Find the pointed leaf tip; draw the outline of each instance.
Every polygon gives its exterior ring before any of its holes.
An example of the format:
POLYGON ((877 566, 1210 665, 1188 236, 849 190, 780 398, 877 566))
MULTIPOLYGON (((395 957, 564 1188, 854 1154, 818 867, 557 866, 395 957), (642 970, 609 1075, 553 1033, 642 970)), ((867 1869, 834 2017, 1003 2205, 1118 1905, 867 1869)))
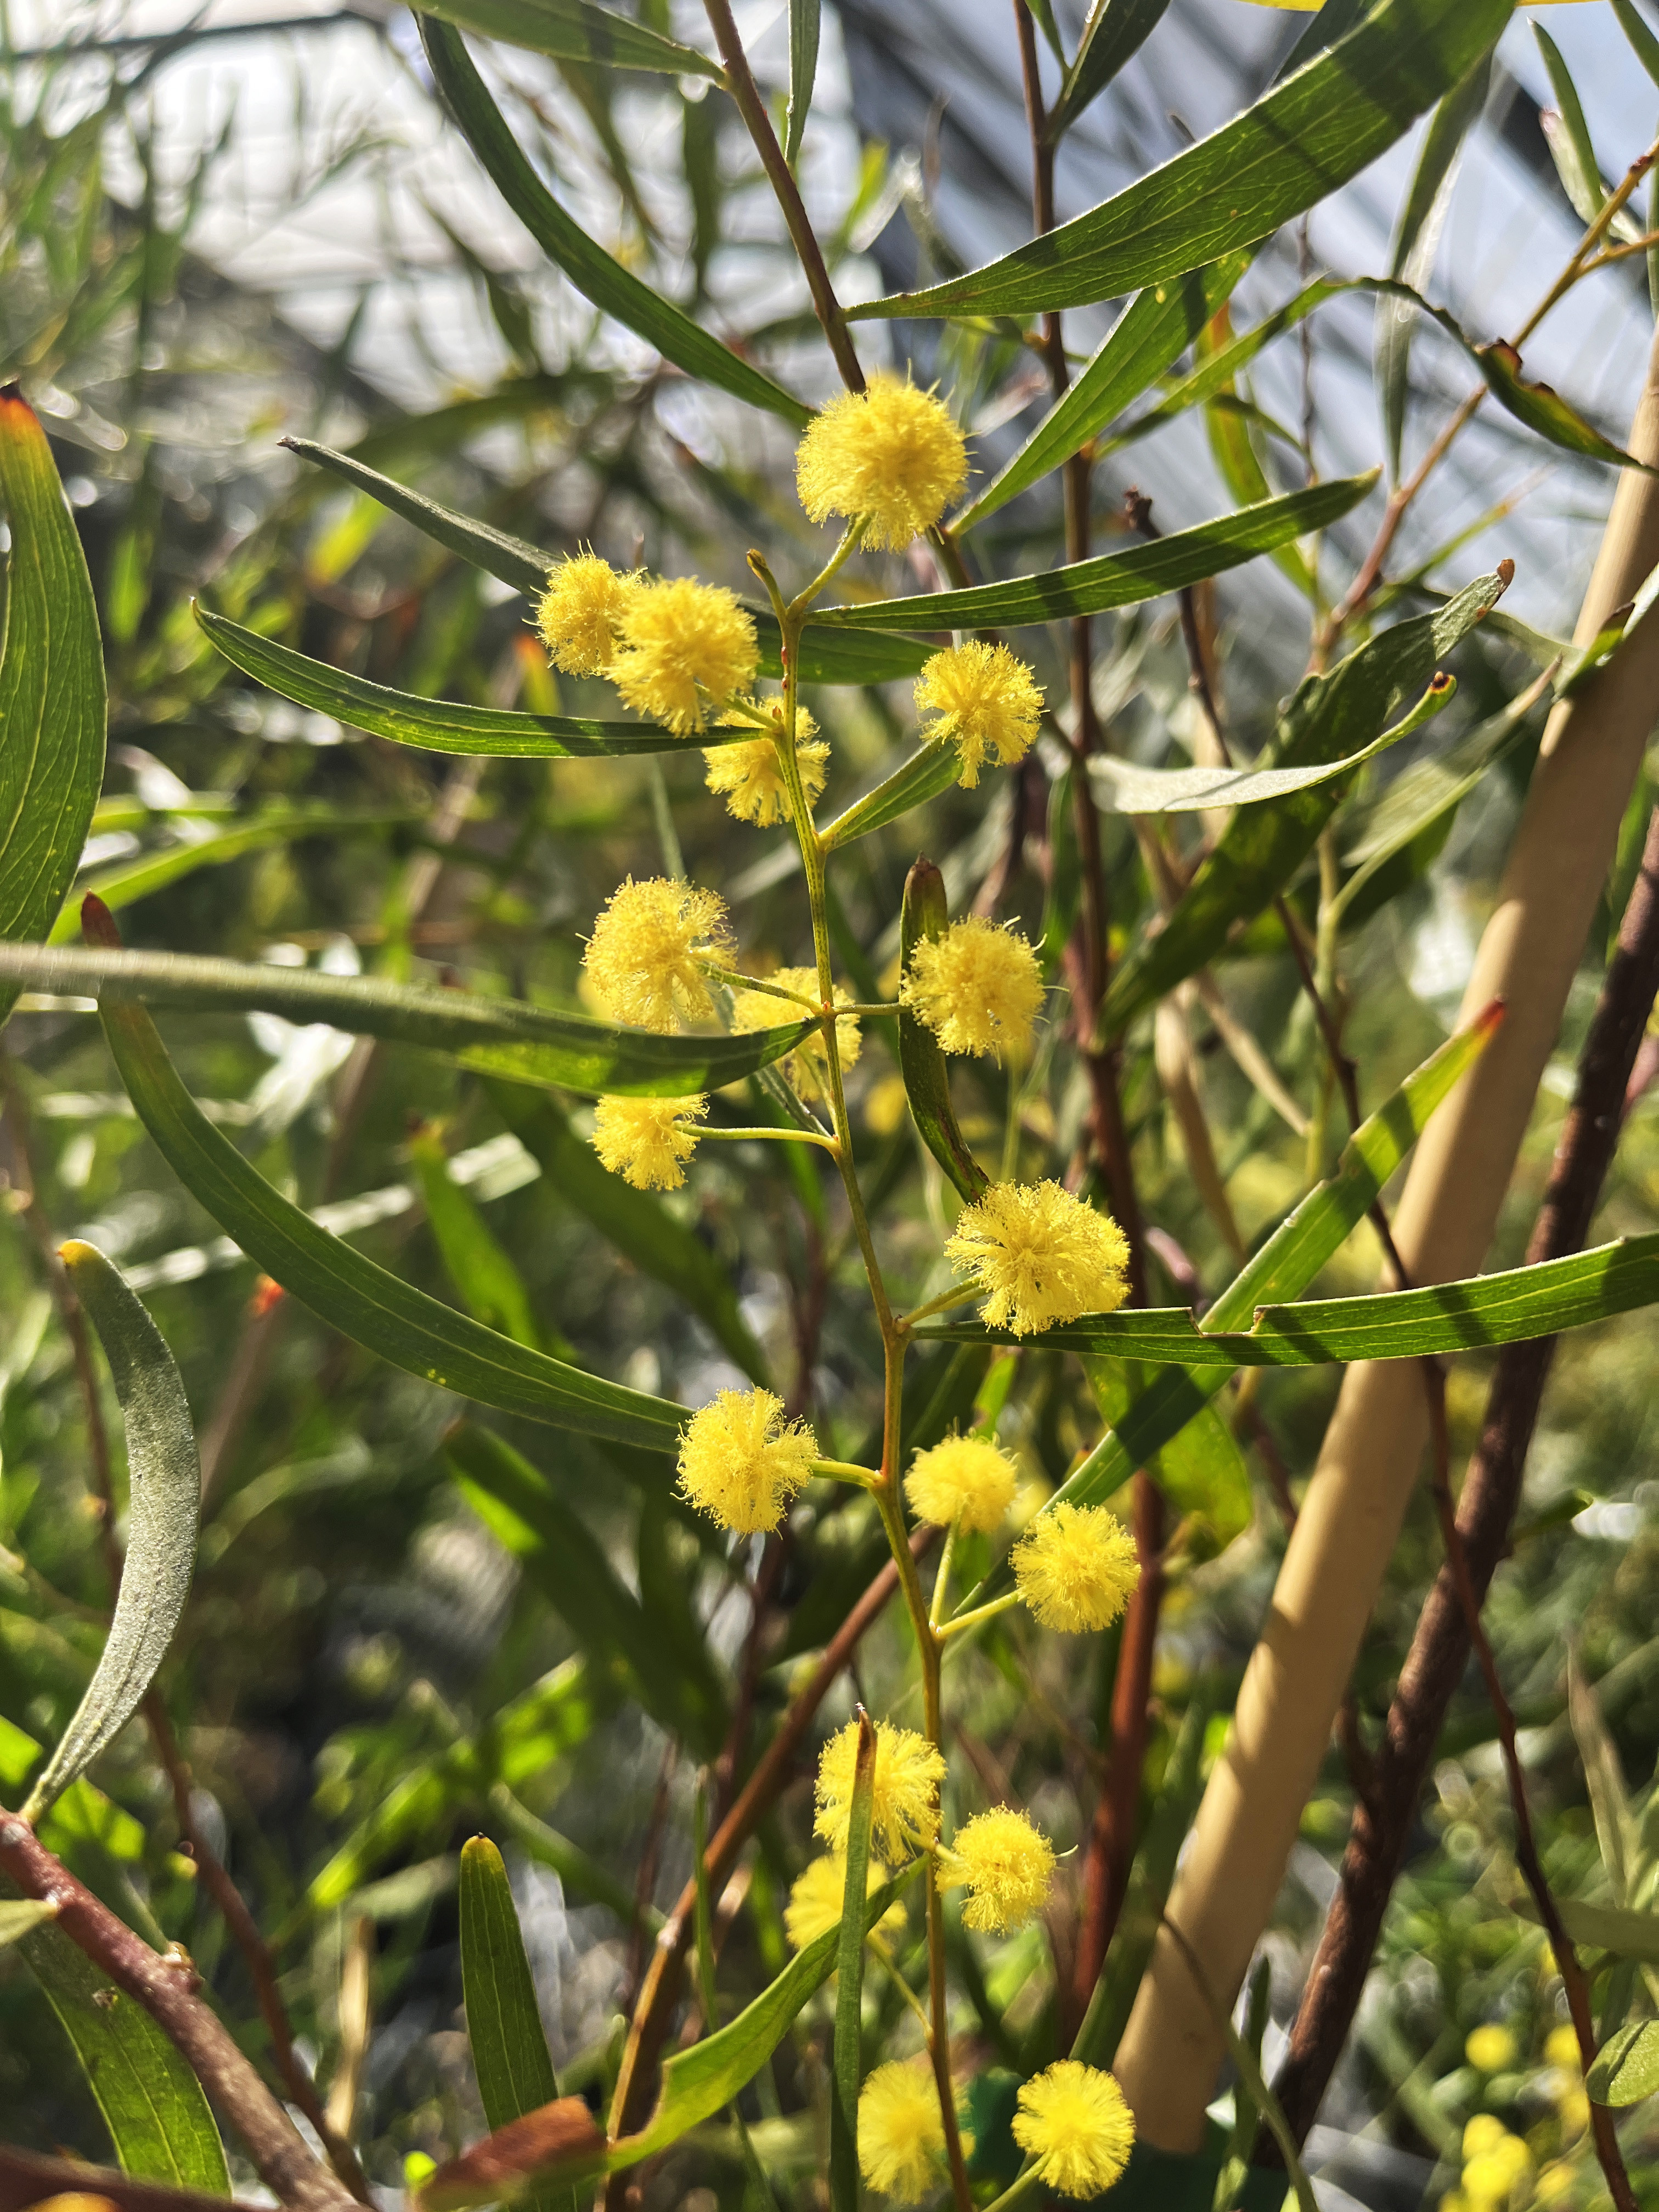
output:
POLYGON ((81 917, 83 939, 89 944, 103 950, 119 950, 123 945, 120 933, 109 908, 96 893, 88 892, 82 901, 81 917))

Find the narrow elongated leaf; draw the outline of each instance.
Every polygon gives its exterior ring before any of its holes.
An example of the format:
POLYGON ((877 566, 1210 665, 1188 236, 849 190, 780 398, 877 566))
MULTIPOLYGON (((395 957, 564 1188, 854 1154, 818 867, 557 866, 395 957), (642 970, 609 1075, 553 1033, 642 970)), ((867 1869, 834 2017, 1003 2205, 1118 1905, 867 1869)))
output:
POLYGON ((716 60, 591 0, 433 0, 428 13, 469 31, 564 60, 604 66, 664 72, 675 76, 705 76, 721 82, 725 73, 716 60))
MULTIPOLYGON (((1254 1512, 1250 1476, 1237 1440, 1213 1404, 1209 1404, 1159 1451, 1152 1465, 1158 1486, 1176 1514, 1198 1516, 1207 1524, 1218 1548, 1224 1548, 1249 1525, 1254 1512)), ((1085 1354, 1082 1364, 1100 1415, 1109 1427, 1123 1417, 1146 1380, 1139 1360, 1085 1354)))
POLYGON ((93 1322, 105 1351, 125 1428, 131 1488, 126 1554, 110 1632, 91 1683, 23 1808, 26 1818, 34 1823, 80 1776, 135 1713, 161 1665, 181 1615, 193 1572, 200 1504, 200 1468, 188 1406, 176 1364, 158 1329, 112 1263, 92 1245, 74 1240, 60 1249, 77 1297, 93 1322))
MULTIPOLYGON (((74 878, 104 775, 106 707, 101 641, 90 580, 45 434, 33 411, 14 386, 0 391, 0 498, 11 533, 4 599, 4 646, 0 656, 0 939, 39 939, 50 928, 74 878)), ((0 1021, 10 1009, 15 990, 0 992, 0 1021)))
POLYGON ((947 790, 960 777, 961 762, 957 749, 949 738, 932 740, 922 746, 866 797, 857 801, 823 829, 822 835, 826 849, 835 849, 891 823, 913 809, 947 790))
MULTIPOLYGON (((425 14, 418 17, 422 42, 434 79, 454 120, 509 207, 544 252, 595 306, 648 341, 664 357, 690 374, 782 418, 797 429, 805 428, 812 410, 628 270, 586 234, 558 203, 534 170, 474 65, 459 30, 425 14)), ((495 6, 539 5, 542 0, 468 0, 468 4, 495 6)))
POLYGON ((415 1169, 428 1221, 450 1279, 475 1319, 516 1341, 540 1350, 544 1347, 522 1278, 512 1259, 491 1231, 474 1200, 450 1173, 448 1157, 440 1135, 431 1127, 422 1127, 410 1139, 410 1158, 415 1169))
POLYGON ((1486 384, 1505 410, 1553 445, 1613 465, 1639 468, 1649 473, 1656 472, 1597 431, 1549 386, 1528 381, 1522 374, 1522 357, 1513 346, 1502 340, 1474 348, 1476 361, 1486 384))
POLYGON ((1385 0, 1357 27, 1226 125, 1097 208, 978 270, 917 293, 898 295, 851 311, 854 315, 1029 314, 1097 302, 1185 272, 1266 237, 1357 174, 1463 77, 1504 28, 1512 0, 1385 0))
POLYGON ((1098 612, 1152 599, 1222 574, 1305 533, 1323 530, 1352 509, 1375 487, 1376 471, 1359 477, 1338 479, 1267 501, 1134 548, 999 583, 832 610, 819 617, 819 628, 854 623, 866 629, 957 629, 994 625, 1017 626, 1098 612))
MULTIPOLYGON (((459 1886, 459 1947, 467 2032, 485 2120, 492 2131, 558 2098, 559 2092, 505 1864, 494 1842, 478 1835, 461 1848, 459 1886)), ((526 2200, 539 2212, 569 2212, 574 2202, 570 2192, 555 2191, 526 2200)))
POLYGON ((1153 30, 1170 4, 1170 0, 1093 0, 1080 35, 1076 56, 1066 74, 1059 95, 1046 121, 1044 140, 1052 145, 1128 62, 1153 30))
MULTIPOLYGON (((1142 290, 1132 300, 1079 376, 1015 455, 952 523, 957 532, 973 526, 1062 463, 1132 404, 1183 352, 1228 299, 1254 257, 1243 249, 1196 270, 1142 290)), ((1166 0, 1132 0, 1132 4, 1161 8, 1166 0)))
POLYGON ((846 1875, 836 1954, 838 1980, 833 2042, 830 2177, 832 2212, 860 2212, 857 2110, 861 2075, 861 2009, 865 1933, 862 1908, 866 1895, 877 1748, 876 1730, 866 1712, 860 1707, 846 1859, 846 1875))
POLYGON ((492 526, 447 508, 349 455, 308 440, 291 437, 278 441, 300 458, 325 470, 368 495, 461 559, 535 599, 542 596, 557 556, 492 526))
MULTIPOLYGON (((973 1202, 986 1189, 988 1181, 960 1132, 951 1100, 948 1065, 933 1031, 908 1008, 902 1008, 898 1021, 898 1057, 909 1109, 918 1133, 963 1199, 973 1202)), ((903 892, 901 918, 901 970, 908 974, 917 946, 923 939, 941 937, 949 925, 944 878, 936 865, 920 857, 909 870, 903 892)))
POLYGON ((1561 185, 1581 222, 1589 226, 1600 212, 1607 197, 1582 103, 1565 61, 1555 42, 1540 24, 1534 22, 1532 27, 1557 100, 1557 113, 1544 112, 1540 119, 1561 185))
POLYGON ((1632 1807, 1619 1753, 1593 1684, 1585 1678, 1576 1651, 1569 1647, 1567 1674, 1569 1721, 1585 1772, 1597 1838, 1614 1905, 1622 1908, 1629 1902, 1640 1858, 1638 1826, 1632 1807))
POLYGON ((374 977, 347 977, 206 957, 90 948, 0 945, 0 977, 48 991, 199 1011, 267 1011, 300 1024, 319 1023, 447 1054, 480 1073, 592 1093, 674 1097, 720 1088, 785 1055, 810 1031, 810 1021, 742 1036, 671 1037, 621 1028, 515 1000, 392 984, 374 977))
POLYGON ((1613 11, 1626 38, 1641 65, 1656 85, 1659 85, 1659 40, 1647 24, 1633 0, 1613 0, 1613 11))
POLYGON ((670 1451, 684 1414, 680 1407, 592 1376, 519 1345, 448 1308, 323 1231, 264 1180, 198 1110, 179 1079, 144 1007, 113 1000, 101 1010, 106 1035, 127 1094, 159 1149, 193 1196, 264 1272, 331 1325, 394 1365, 486 1405, 647 1449, 670 1451))
POLYGON ((820 41, 820 0, 789 0, 789 94, 783 153, 792 170, 799 161, 806 120, 810 111, 820 41))

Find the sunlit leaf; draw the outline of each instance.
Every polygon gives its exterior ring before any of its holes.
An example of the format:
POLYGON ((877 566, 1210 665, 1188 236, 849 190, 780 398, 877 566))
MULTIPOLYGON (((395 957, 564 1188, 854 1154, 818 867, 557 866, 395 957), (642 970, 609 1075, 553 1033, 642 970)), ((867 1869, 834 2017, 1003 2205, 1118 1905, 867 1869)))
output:
POLYGON ((587 0, 432 0, 426 12, 483 36, 496 39, 561 59, 611 67, 665 72, 675 76, 703 76, 720 82, 724 74, 720 64, 700 52, 660 34, 642 23, 587 0))

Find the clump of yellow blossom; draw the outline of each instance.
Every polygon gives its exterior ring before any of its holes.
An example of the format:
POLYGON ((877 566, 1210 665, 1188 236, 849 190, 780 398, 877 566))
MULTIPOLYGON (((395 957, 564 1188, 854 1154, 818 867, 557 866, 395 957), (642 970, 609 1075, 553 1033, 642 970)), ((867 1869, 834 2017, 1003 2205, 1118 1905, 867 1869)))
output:
POLYGON ((685 1183, 684 1165, 695 1152, 701 1132, 693 1125, 708 1115, 708 1100, 701 1095, 674 1097, 601 1097, 596 1104, 592 1144, 604 1166, 638 1190, 677 1190, 685 1183))
POLYGON ((952 1436, 917 1455, 905 1480, 905 1492, 913 1510, 921 1520, 949 1528, 959 1515, 963 1531, 988 1532, 998 1527, 1012 1500, 1018 1483, 1018 1471, 1014 1461, 991 1439, 952 1436))
POLYGON ((680 1021, 712 1016, 714 1010, 702 969, 703 957, 725 957, 730 945, 725 904, 715 892, 680 881, 626 878, 596 920, 583 962, 600 1006, 612 1018, 667 1034, 680 1021))
POLYGON ((960 784, 969 790, 976 787, 981 766, 991 755, 1004 767, 1021 760, 1036 738, 1044 696, 1030 667, 1004 646, 970 641, 935 653, 926 662, 915 689, 918 712, 937 718, 923 726, 924 738, 952 740, 960 754, 960 784))
POLYGON ((1546 2063, 1552 2066, 1576 2072, 1581 2069, 1582 2062, 1581 2051, 1576 2030, 1568 2023, 1562 2023, 1551 2030, 1546 2040, 1544 2052, 1546 2063))
MULTIPOLYGON (((782 1071, 802 1100, 808 1104, 831 1097, 828 1044, 821 1030, 814 1031, 782 1060, 782 1071)), ((732 1007, 732 1027, 739 1034, 795 1024, 807 1016, 807 1007, 767 992, 753 990, 737 993, 732 1007)), ((775 970, 769 980, 779 988, 821 1005, 817 969, 787 966, 775 970)), ((861 1031, 856 1016, 838 1017, 835 1024, 838 1055, 843 1073, 856 1063, 861 1050, 861 1031)), ((836 1006, 854 1004, 843 986, 834 988, 836 1006)))
POLYGON ((1527 2144, 1493 2115, 1483 2113, 1474 2116, 1466 2126, 1462 2143, 1463 2164, 1460 2188, 1442 2199, 1442 2212, 1507 2212, 1510 2205, 1528 2201, 1534 2164, 1527 2144))
MULTIPOLYGON (((793 817, 791 798, 783 772, 780 750, 785 742, 781 710, 776 702, 769 702, 775 732, 705 750, 706 788, 724 799, 733 818, 769 828, 793 817)), ((830 745, 816 735, 816 723, 808 710, 798 706, 796 719, 796 763, 808 805, 815 804, 824 787, 830 757, 830 745)), ((732 714, 723 718, 722 726, 741 726, 749 718, 732 714)))
POLYGON ((923 2061, 892 2061, 875 2068, 866 2078, 860 2094, 857 2118, 859 2168, 867 2184, 898 2204, 920 2203, 944 2185, 945 2134, 938 2091, 931 2068, 923 2061))
POLYGON ((1048 1180, 1032 1184, 996 1183, 961 1212, 945 1253, 957 1272, 971 1276, 985 1296, 981 1317, 992 1328, 1007 1328, 1018 1337, 1074 1320, 1086 1313, 1108 1313, 1120 1306, 1127 1294, 1128 1243, 1114 1219, 1070 1194, 1056 1182, 1048 1180))
POLYGON ((901 1001, 934 1032, 945 1053, 990 1055, 1000 1061, 1005 1053, 1023 1054, 1030 1044, 1034 1019, 1042 1002, 1043 985, 1036 956, 1024 936, 976 915, 957 921, 937 938, 923 937, 915 945, 899 992, 901 1001))
POLYGON ((941 1851, 941 1877, 945 1886, 966 1885, 969 1893, 962 1916, 967 1928, 999 1934, 1023 1927, 1048 1899, 1054 1863, 1054 1848, 1024 1813, 999 1806, 973 1817, 959 1829, 949 1850, 941 1851))
POLYGON ((537 629, 552 661, 562 672, 577 676, 603 675, 612 662, 624 613, 643 586, 637 574, 621 574, 590 550, 563 559, 552 572, 537 611, 537 629))
POLYGON ((1016 2143, 1036 2161, 1036 2169, 1046 2186, 1074 2199, 1093 2198, 1110 2188, 1127 2166, 1134 2141, 1134 2119, 1113 2075, 1073 2060, 1060 2060, 1021 2087, 1011 2129, 1016 2143))
MULTIPOLYGON (((945 1770, 941 1753, 921 1735, 881 1722, 877 1723, 877 1745, 872 1790, 872 1847, 887 1864, 894 1864, 935 1841, 939 1826, 938 1790, 945 1770)), ((837 1854, 845 1851, 848 1838, 859 1736, 858 1723, 851 1722, 830 1740, 821 1754, 817 1780, 815 1830, 837 1854)))
MULTIPOLYGON (((825 1853, 811 1861, 793 1884, 783 1917, 787 1938, 793 1949, 800 1950, 841 1923, 846 1886, 845 1856, 825 1853)), ((895 1900, 871 1933, 892 1937, 902 1933, 908 1921, 903 1902, 895 1900)), ((883 1867, 872 1857, 867 1869, 866 1895, 872 1894, 886 1878, 883 1867)))
POLYGON ((1011 1557, 1019 1596, 1043 1626, 1073 1633, 1107 1627, 1121 1613, 1139 1578, 1139 1565, 1133 1536, 1109 1510, 1060 1501, 1034 1517, 1011 1557))
POLYGON ((607 671, 628 705, 683 737, 707 728, 709 713, 717 712, 751 686, 759 659, 753 619, 729 590, 684 578, 653 580, 638 586, 621 611, 618 645, 607 671))
POLYGON ((691 1504, 726 1528, 744 1533, 771 1532, 778 1527, 790 1502, 806 1482, 819 1449, 814 1434, 803 1423, 786 1424, 782 1401, 770 1392, 759 1389, 747 1392, 724 1390, 693 1416, 682 1434, 678 1455, 679 1488, 691 1504))
POLYGON ((1517 2055, 1517 2046, 1513 2033, 1502 2026, 1489 2024, 1476 2027, 1466 2039, 1465 2056, 1469 2064, 1478 2071, 1486 2074, 1495 2074, 1514 2066, 1517 2055))
POLYGON ((802 505, 812 521, 822 524, 833 514, 858 524, 864 548, 901 550, 938 522, 948 504, 965 486, 968 473, 963 435, 949 410, 937 398, 890 375, 877 375, 863 393, 846 393, 829 403, 808 426, 797 453, 797 484, 802 505))

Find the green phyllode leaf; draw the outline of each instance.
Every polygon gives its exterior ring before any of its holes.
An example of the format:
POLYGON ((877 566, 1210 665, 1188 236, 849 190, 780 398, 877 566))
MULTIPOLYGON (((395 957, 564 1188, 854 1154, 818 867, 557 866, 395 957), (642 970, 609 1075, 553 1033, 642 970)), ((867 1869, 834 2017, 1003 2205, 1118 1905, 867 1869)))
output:
MULTIPOLYGON (((902 1007, 898 1019, 898 1059, 910 1112, 918 1134, 963 1199, 972 1203, 987 1189, 988 1178, 978 1165, 957 1125, 951 1102, 947 1060, 932 1030, 908 1009, 902 1007)), ((922 939, 941 937, 949 925, 944 877, 934 863, 920 857, 910 869, 905 883, 901 915, 901 972, 908 974, 915 948, 922 939)))
POLYGON ((721 82, 725 75, 719 63, 700 52, 659 33, 640 22, 586 0, 433 0, 428 14, 485 37, 497 39, 560 59, 610 67, 664 72, 676 76, 702 76, 721 82))
MULTIPOLYGON (((459 1886, 459 1946, 467 2032, 485 2119, 492 2131, 558 2098, 558 2088, 504 1861, 493 1841, 478 1835, 461 1848, 459 1886)), ((538 2212, 572 2212, 573 2193, 556 2190, 525 2200, 538 2212)))
POLYGON ((1626 2026, 1608 2039, 1598 2052, 1587 2077, 1587 2090, 1594 2101, 1607 2107, 1621 2108, 1636 2104, 1659 2090, 1659 2021, 1648 2020, 1626 2026))

